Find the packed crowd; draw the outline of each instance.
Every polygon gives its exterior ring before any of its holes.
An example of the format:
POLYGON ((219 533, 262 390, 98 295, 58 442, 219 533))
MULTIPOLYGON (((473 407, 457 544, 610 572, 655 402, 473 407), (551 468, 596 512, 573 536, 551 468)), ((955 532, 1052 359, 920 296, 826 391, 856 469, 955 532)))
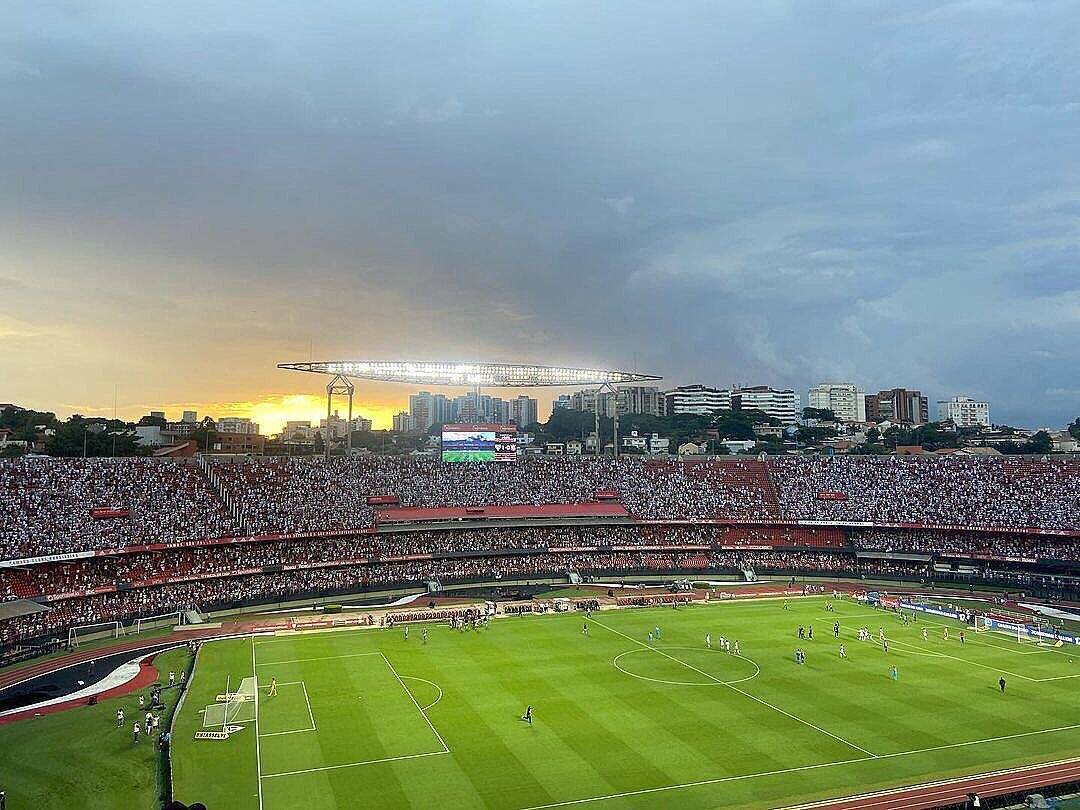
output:
POLYGON ((376 557, 381 560, 446 555, 487 555, 567 549, 676 545, 695 545, 707 548, 717 540, 716 527, 600 527, 537 527, 518 529, 504 528, 376 534, 363 534, 346 538, 324 538, 235 543, 108 556, 41 564, 24 568, 0 569, 0 601, 17 598, 54 600, 85 595, 87 591, 133 587, 146 587, 172 582, 250 574, 272 567, 329 567, 372 562, 376 557))
POLYGON ((678 464, 654 462, 637 458, 609 459, 583 458, 576 459, 530 458, 511 464, 447 464, 432 458, 396 458, 374 457, 357 459, 255 458, 237 462, 220 462, 213 466, 224 488, 240 506, 245 528, 252 534, 284 532, 331 531, 371 525, 375 511, 368 501, 369 496, 395 496, 403 505, 415 507, 542 505, 594 501, 597 490, 615 491, 631 514, 650 519, 711 518, 721 513, 763 518, 773 513, 761 462, 678 464))
POLYGON ((779 457, 769 462, 782 516, 789 519, 856 521, 1022 529, 1080 529, 1080 459, 1070 457, 1034 459, 1028 457, 812 456, 808 457, 779 457), (824 492, 842 497, 821 497, 824 492))
POLYGON ((919 576, 919 567, 883 561, 856 561, 850 557, 810 552, 596 552, 457 558, 332 567, 312 567, 269 573, 248 573, 99 594, 56 602, 53 610, 0 622, 0 644, 64 633, 69 627, 114 621, 128 622, 136 618, 188 610, 210 611, 239 605, 303 599, 315 596, 345 594, 405 583, 414 584, 434 579, 444 582, 497 582, 508 579, 563 577, 573 570, 587 579, 614 574, 647 571, 682 572, 735 572, 749 567, 764 571, 904 576, 919 576))
POLYGON ((236 534, 239 528, 204 474, 195 465, 168 460, 133 458, 80 459, 28 457, 19 459, 0 460, 0 559, 14 559, 151 542, 171 542, 236 534), (121 518, 94 518, 90 510, 100 507, 126 509, 129 515, 121 518))
MULTIPOLYGON (((375 517, 371 498, 392 497, 405 506, 530 505, 594 501, 598 491, 613 491, 634 517, 649 520, 785 520, 858 521, 1015 529, 1080 529, 1080 459, 933 457, 782 457, 777 459, 672 463, 638 458, 608 459, 529 458, 513 464, 447 464, 428 458, 259 458, 212 462, 212 483, 197 463, 147 459, 0 459, 0 559, 7 560, 159 542, 172 543, 237 535, 347 531, 370 527, 375 517), (90 512, 96 507, 118 508, 124 516, 96 518, 90 512)), ((790 545, 841 545, 840 530, 789 528, 790 545)), ((775 528, 731 527, 724 530, 733 543, 753 545, 755 532, 774 532, 775 528)))
POLYGON ((856 548, 881 551, 967 557, 980 556, 1026 560, 1080 562, 1080 542, 1073 538, 1044 535, 1027 535, 1004 533, 882 529, 869 529, 852 532, 852 541, 856 548))

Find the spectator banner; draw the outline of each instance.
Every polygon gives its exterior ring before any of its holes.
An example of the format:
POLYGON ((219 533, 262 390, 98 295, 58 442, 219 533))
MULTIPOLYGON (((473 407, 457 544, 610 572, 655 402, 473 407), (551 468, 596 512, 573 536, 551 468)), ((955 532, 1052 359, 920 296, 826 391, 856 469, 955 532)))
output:
POLYGON ((94 507, 90 509, 90 515, 93 519, 130 518, 130 510, 122 507, 94 507))
POLYGON ((0 568, 14 568, 42 564, 68 561, 87 558, 96 556, 96 553, 92 551, 83 551, 48 555, 36 557, 11 560, 0 560, 0 568))

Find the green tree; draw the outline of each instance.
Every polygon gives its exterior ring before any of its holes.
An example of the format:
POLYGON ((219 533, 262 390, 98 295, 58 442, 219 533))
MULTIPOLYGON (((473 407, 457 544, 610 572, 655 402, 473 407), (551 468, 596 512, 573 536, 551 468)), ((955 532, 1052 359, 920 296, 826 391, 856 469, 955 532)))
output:
POLYGON ((12 429, 12 439, 33 442, 38 434, 38 428, 55 429, 61 424, 54 413, 12 408, 7 408, 0 412, 0 427, 12 429))
POLYGON ((1074 439, 1080 440, 1080 417, 1076 417, 1078 418, 1068 427, 1068 432, 1074 439))
POLYGON ((830 409, 822 409, 810 407, 804 407, 802 414, 804 420, 814 419, 824 421, 836 421, 835 413, 830 409))
POLYGON ((1045 431, 1037 431, 1026 444, 1025 448, 1025 452, 1029 454, 1038 454, 1043 455, 1051 453, 1053 448, 1053 441, 1050 435, 1045 431))
POLYGON ((85 455, 89 457, 130 456, 145 456, 150 454, 150 450, 138 444, 137 437, 131 425, 120 420, 113 420, 98 418, 87 418, 76 414, 55 429, 55 434, 46 439, 46 451, 49 455, 67 457, 77 457, 85 455))

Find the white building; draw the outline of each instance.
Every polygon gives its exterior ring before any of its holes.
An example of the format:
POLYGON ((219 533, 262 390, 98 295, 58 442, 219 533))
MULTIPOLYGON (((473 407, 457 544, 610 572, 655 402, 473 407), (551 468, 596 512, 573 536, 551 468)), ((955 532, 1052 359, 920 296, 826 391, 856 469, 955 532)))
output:
POLYGON ((981 402, 961 394, 950 399, 938 402, 940 421, 951 420, 958 428, 968 427, 991 426, 989 402, 981 402))
POLYGON ((791 424, 797 422, 801 411, 801 397, 790 389, 773 389, 767 386, 752 386, 736 389, 731 392, 731 407, 735 410, 757 410, 772 418, 779 420, 784 424, 791 424))
POLYGON ((216 431, 220 433, 224 433, 248 435, 255 435, 259 434, 259 424, 253 422, 250 418, 234 417, 224 417, 217 420, 216 425, 216 431))
POLYGON ((316 430, 312 427, 310 420, 288 420, 281 434, 283 441, 296 442, 313 442, 316 430))
POLYGON ((664 393, 665 415, 686 414, 710 414, 717 410, 728 410, 732 407, 730 390, 720 389, 698 384, 677 387, 664 393))
POLYGON ((552 407, 553 412, 560 409, 572 409, 572 398, 570 394, 560 394, 553 400, 552 407))
POLYGON ((845 422, 866 422, 865 392, 853 383, 826 383, 816 385, 808 390, 808 406, 815 409, 830 410, 834 413, 838 420, 845 422))

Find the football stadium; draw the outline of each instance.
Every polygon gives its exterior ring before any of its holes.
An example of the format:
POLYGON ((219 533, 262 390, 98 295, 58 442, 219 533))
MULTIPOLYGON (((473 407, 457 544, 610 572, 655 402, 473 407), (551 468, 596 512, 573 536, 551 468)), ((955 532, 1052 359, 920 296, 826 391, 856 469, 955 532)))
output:
POLYGON ((0 672, 0 771, 8 807, 155 806, 174 800, 213 808, 460 807, 962 807, 971 793, 1001 802, 1080 781, 1080 523, 1080 461, 1073 457, 725 457, 673 461, 642 457, 521 458, 514 462, 454 463, 435 457, 209 457, 189 459, 14 459, 0 462, 3 668, 0 672))
POLYGON ((0 810, 1080 810, 1080 3, 1075 0, 618 0, 290 1, 4 0, 0 26, 0 810))

